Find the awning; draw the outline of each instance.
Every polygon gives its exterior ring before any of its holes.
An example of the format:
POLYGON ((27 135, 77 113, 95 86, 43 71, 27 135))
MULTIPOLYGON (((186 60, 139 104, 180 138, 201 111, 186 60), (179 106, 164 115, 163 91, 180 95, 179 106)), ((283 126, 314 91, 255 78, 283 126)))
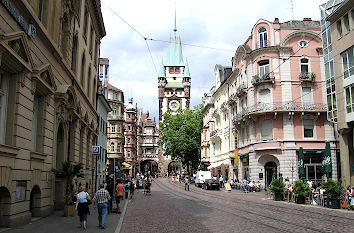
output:
POLYGON ((122 168, 131 168, 132 165, 128 163, 124 162, 121 164, 125 167, 122 168))
POLYGON ((213 163, 209 166, 206 168, 209 170, 213 168, 215 168, 220 166, 226 161, 218 161, 220 162, 213 163))

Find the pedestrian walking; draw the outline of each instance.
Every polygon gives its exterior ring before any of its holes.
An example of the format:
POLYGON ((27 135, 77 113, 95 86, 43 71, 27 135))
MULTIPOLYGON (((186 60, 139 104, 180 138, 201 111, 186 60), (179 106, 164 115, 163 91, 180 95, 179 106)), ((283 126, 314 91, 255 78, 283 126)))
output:
POLYGON ((80 186, 79 190, 81 191, 76 195, 77 199, 75 207, 76 208, 74 209, 78 211, 78 215, 80 218, 80 224, 83 229, 86 229, 87 217, 87 216, 89 213, 89 203, 91 200, 91 198, 89 194, 88 194, 83 186, 80 186))
POLYGON ((185 191, 189 191, 189 180, 187 176, 186 176, 184 180, 185 180, 185 191))
MULTIPOLYGON (((106 190, 109 192, 110 196, 113 197, 114 185, 112 180, 110 179, 112 178, 108 178, 107 184, 106 186, 106 190)), ((108 213, 109 215, 112 211, 112 201, 113 199, 111 198, 109 201, 108 206, 108 213)))
POLYGON ((125 180, 124 187, 125 195, 125 199, 128 199, 129 195, 129 185, 128 180, 125 180))
POLYGON ((130 195, 130 199, 132 199, 134 195, 135 185, 133 180, 131 180, 129 187, 130 195))
POLYGON ((220 187, 221 188, 223 188, 223 179, 222 174, 219 179, 220 187))
POLYGON ((116 187, 116 194, 117 192, 116 198, 117 210, 117 214, 120 214, 121 212, 120 205, 120 201, 122 200, 124 193, 124 188, 122 183, 120 179, 118 179, 117 183, 118 183, 116 187))
POLYGON ((98 213, 99 227, 102 229, 104 229, 106 216, 107 214, 107 210, 108 202, 111 198, 108 191, 104 189, 104 185, 102 184, 101 183, 100 188, 96 193, 93 199, 94 203, 94 209, 96 209, 96 204, 98 209, 98 213))

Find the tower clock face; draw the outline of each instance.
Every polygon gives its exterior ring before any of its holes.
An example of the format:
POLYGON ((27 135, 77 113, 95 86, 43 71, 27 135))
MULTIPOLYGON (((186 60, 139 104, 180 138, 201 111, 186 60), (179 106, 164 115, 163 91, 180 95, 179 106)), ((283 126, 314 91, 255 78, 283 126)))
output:
POLYGON ((179 109, 180 105, 179 101, 175 100, 171 100, 169 104, 169 107, 171 111, 177 111, 179 109))

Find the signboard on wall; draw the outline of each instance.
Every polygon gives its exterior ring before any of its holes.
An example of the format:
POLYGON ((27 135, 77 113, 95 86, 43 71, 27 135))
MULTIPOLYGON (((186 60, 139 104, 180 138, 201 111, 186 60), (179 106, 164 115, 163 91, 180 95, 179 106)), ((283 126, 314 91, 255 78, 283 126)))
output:
POLYGON ((92 146, 92 154, 99 155, 100 153, 100 146, 92 146))
POLYGON ((234 161, 237 163, 239 161, 238 150, 238 135, 236 130, 234 133, 234 134, 235 151, 234 152, 234 161))

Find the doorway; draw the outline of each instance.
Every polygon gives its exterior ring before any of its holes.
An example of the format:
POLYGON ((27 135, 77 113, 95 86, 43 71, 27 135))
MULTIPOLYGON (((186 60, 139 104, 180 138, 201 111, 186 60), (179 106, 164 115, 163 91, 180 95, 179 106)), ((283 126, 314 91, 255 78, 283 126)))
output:
POLYGON ((265 187, 269 187, 272 181, 272 180, 277 178, 277 166, 275 162, 271 161, 265 164, 265 187))

